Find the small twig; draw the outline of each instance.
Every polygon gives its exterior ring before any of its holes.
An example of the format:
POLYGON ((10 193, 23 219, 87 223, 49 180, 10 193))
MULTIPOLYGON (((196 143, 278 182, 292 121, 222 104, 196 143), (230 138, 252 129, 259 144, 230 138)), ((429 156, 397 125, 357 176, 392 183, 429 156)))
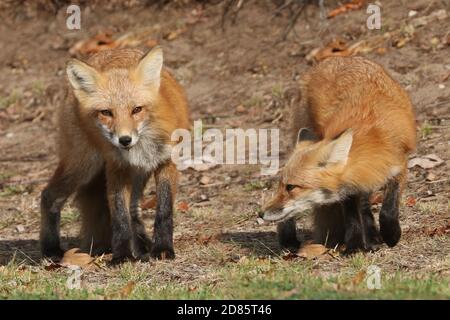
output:
POLYGON ((282 10, 283 11, 286 8, 292 5, 293 1, 294 0, 289 0, 287 1, 278 7, 273 14, 272 18, 280 14, 282 10))
POLYGON ((281 38, 277 43, 281 42, 286 40, 288 36, 294 27, 296 23, 306 6, 306 4, 302 4, 297 10, 293 16, 290 20, 281 38))
POLYGON ((22 250, 18 249, 17 249, 18 251, 24 255, 24 256, 37 265, 40 264, 38 263, 24 252, 22 250))
POLYGON ((433 181, 426 181, 427 184, 433 184, 447 181, 450 179, 448 178, 443 178, 445 179, 441 179, 433 181))
POLYGON ((38 183, 47 182, 48 180, 47 178, 43 178, 41 179, 37 179, 21 181, 11 181, 1 182, 0 185, 15 185, 19 184, 23 185, 26 184, 34 184, 38 183))
POLYGON ((449 129, 450 127, 450 125, 446 126, 447 125, 438 125, 436 126, 429 126, 429 128, 434 129, 449 129))
POLYGON ((277 257, 280 258, 281 258, 281 255, 280 255, 276 253, 270 248, 261 241, 259 239, 255 239, 255 241, 257 241, 261 244, 273 254, 277 257))
POLYGON ((227 0, 224 7, 223 14, 222 12, 221 25, 222 31, 225 31, 225 23, 226 19, 229 14, 232 7, 236 4, 236 8, 233 12, 233 15, 231 19, 233 25, 236 21, 238 13, 242 8, 244 3, 244 0, 227 0))
POLYGON ((200 188, 206 188, 215 187, 219 186, 228 185, 228 182, 216 182, 218 183, 214 183, 205 185, 200 185, 200 188))
POLYGON ((24 162, 29 162, 40 161, 44 160, 47 156, 47 154, 40 154, 33 156, 15 157, 0 158, 0 162, 11 162, 15 161, 24 162))
POLYGON ((448 72, 441 80, 441 82, 445 82, 446 80, 450 78, 450 72, 448 72))

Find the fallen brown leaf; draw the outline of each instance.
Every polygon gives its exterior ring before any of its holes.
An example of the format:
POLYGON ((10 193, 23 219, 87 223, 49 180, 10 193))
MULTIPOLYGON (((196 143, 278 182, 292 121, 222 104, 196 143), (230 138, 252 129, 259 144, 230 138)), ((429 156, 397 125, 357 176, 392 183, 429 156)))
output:
POLYGON ((142 209, 155 209, 156 207, 156 195, 153 195, 153 196, 149 198, 144 200, 141 206, 142 209))
POLYGON ((177 207, 177 211, 183 212, 184 213, 188 211, 189 211, 189 204, 185 201, 180 201, 179 203, 178 201, 177 207))
POLYGON ((313 50, 307 55, 306 59, 311 60, 313 59, 317 61, 321 61, 329 57, 336 56, 348 56, 352 55, 352 53, 347 46, 345 41, 339 38, 336 38, 330 42, 323 48, 317 48, 313 50))
POLYGON ((370 203, 373 204, 379 204, 383 202, 384 198, 383 193, 381 192, 377 192, 373 194, 370 199, 370 203))
POLYGON ((76 55, 77 53, 82 55, 86 55, 98 52, 103 50, 116 48, 118 45, 112 38, 112 33, 109 31, 105 31, 99 33, 93 37, 88 39, 78 41, 78 42, 68 50, 71 55, 76 55))
POLYGON ((52 271, 62 268, 64 268, 64 266, 58 263, 51 263, 45 266, 44 267, 45 270, 48 271, 52 271))
POLYGON ((296 254, 291 252, 288 252, 282 256, 282 259, 287 261, 292 260, 294 260, 300 257, 296 254))
POLYGON ((449 233, 450 233, 450 223, 447 224, 447 225, 435 228, 430 230, 431 229, 426 230, 426 234, 431 237, 438 236, 443 236, 449 233))
POLYGON ((247 111, 245 107, 242 105, 238 105, 236 108, 236 112, 239 113, 245 113, 247 111))
POLYGON ((63 257, 60 263, 63 266, 71 265, 75 265, 81 267, 86 267, 90 266, 95 259, 88 254, 86 253, 79 252, 80 248, 74 248, 65 252, 63 257))
MULTIPOLYGON (((443 82, 447 81, 450 77, 450 72, 447 73, 447 74, 442 77, 441 82, 443 82)), ((450 35, 449 37, 449 42, 450 40, 450 35)), ((449 44, 450 46, 450 41, 449 44)))
POLYGON ((430 169, 435 167, 441 165, 444 161, 435 154, 431 154, 420 157, 416 157, 408 161, 408 168, 413 168, 414 166, 418 166, 424 169, 430 169))
POLYGON ((121 298, 127 298, 132 292, 135 286, 136 285, 134 281, 129 281, 122 289, 121 287, 119 294, 121 298))
POLYGON ((357 285, 363 281, 365 279, 366 273, 363 269, 362 271, 360 271, 353 277, 352 282, 353 285, 357 285))
POLYGON ((301 248, 300 249, 297 254, 300 258, 301 257, 308 259, 312 259, 322 255, 328 251, 328 249, 324 246, 320 244, 310 244, 306 245, 301 248))
POLYGON ((406 201, 406 205, 409 207, 412 207, 416 205, 417 201, 414 197, 408 197, 406 201))
POLYGON ((337 8, 332 10, 328 13, 327 18, 330 19, 335 17, 348 11, 357 10, 361 8, 364 2, 363 0, 353 0, 337 8))
POLYGON ((138 39, 131 33, 124 34, 116 39, 113 38, 113 33, 110 31, 103 31, 91 38, 78 41, 76 44, 69 49, 69 53, 73 56, 79 54, 83 55, 87 55, 99 52, 104 50, 111 49, 129 47, 135 47, 141 45, 141 40, 138 39))
POLYGON ((429 172, 426 176, 426 180, 429 181, 435 181, 437 180, 437 176, 432 172, 429 172))
POLYGON ((201 185, 207 185, 211 183, 211 178, 209 176, 203 175, 200 179, 200 181, 199 181, 201 185))

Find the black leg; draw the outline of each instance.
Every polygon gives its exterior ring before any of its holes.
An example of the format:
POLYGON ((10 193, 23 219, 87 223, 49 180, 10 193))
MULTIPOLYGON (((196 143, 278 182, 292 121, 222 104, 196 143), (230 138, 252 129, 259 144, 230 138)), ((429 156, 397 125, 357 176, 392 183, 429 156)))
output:
POLYGON ((156 212, 154 227, 153 241, 151 251, 151 256, 158 259, 171 259, 175 258, 175 254, 173 246, 173 205, 176 192, 178 173, 174 164, 169 162, 160 167, 155 173, 156 187, 156 195, 157 199, 156 212))
POLYGON ((146 259, 148 258, 147 254, 151 252, 152 242, 146 232, 145 226, 141 218, 141 212, 140 201, 143 195, 143 192, 149 176, 145 173, 141 172, 134 173, 130 208, 131 224, 133 232, 134 246, 135 255, 140 259, 146 259))
POLYGON ((74 179, 74 175, 66 173, 61 165, 59 166, 48 185, 43 191, 41 195, 41 217, 40 240, 41 253, 45 257, 54 258, 58 258, 62 257, 64 250, 61 249, 60 242, 60 212, 68 197, 72 194, 76 187, 76 179, 74 179))
POLYGON ((373 214, 371 209, 370 198, 370 193, 363 193, 360 198, 360 207, 359 209, 361 214, 364 227, 364 232, 366 236, 366 243, 365 250, 375 250, 377 246, 381 243, 380 235, 375 222, 373 214))
POLYGON ((112 216, 112 248, 113 256, 112 261, 115 265, 115 263, 120 263, 127 260, 133 260, 132 250, 131 248, 132 232, 124 200, 123 195, 117 194, 114 197, 112 208, 113 215, 112 216))
POLYGON ((113 255, 112 260, 112 264, 117 264, 127 260, 134 260, 132 249, 133 232, 132 231, 129 209, 127 205, 130 199, 131 186, 129 172, 121 172, 111 169, 107 169, 107 185, 109 206, 111 214, 112 242, 112 251, 113 255))
POLYGON ((136 257, 140 258, 144 256, 150 252, 152 247, 152 242, 145 229, 145 226, 142 220, 139 216, 132 216, 132 227, 134 235, 134 246, 136 257))
POLYGON ((295 219, 291 218, 284 222, 278 223, 277 228, 278 241, 282 249, 287 249, 291 251, 297 251, 300 245, 300 241, 297 239, 296 230, 296 224, 295 219))
POLYGON ((157 200, 156 215, 154 225, 154 233, 151 253, 153 257, 161 259, 162 258, 174 259, 175 255, 173 247, 173 216, 172 193, 169 181, 161 181, 157 188, 157 200))
POLYGON ((366 241, 365 236, 362 218, 359 211, 358 205, 360 200, 358 195, 352 195, 347 198, 344 202, 345 228, 345 238, 344 240, 346 248, 347 253, 351 253, 360 249, 364 249, 366 241))
POLYGON ((394 180, 389 181, 387 185, 379 219, 381 236, 388 246, 392 247, 396 245, 400 239, 401 235, 401 228, 399 222, 399 203, 400 191, 399 184, 397 180, 393 179, 394 180))
POLYGON ((105 170, 101 170, 89 183, 79 189, 76 197, 76 201, 80 211, 82 220, 82 224, 80 234, 82 251, 94 255, 99 255, 111 252, 111 216, 108 204, 108 200, 106 190, 106 179, 105 170))
POLYGON ((315 208, 313 212, 314 216, 314 241, 325 246, 329 248, 333 248, 337 245, 344 243, 345 231, 344 224, 345 220, 344 218, 343 207, 341 203, 334 203, 332 204, 324 205, 315 208))

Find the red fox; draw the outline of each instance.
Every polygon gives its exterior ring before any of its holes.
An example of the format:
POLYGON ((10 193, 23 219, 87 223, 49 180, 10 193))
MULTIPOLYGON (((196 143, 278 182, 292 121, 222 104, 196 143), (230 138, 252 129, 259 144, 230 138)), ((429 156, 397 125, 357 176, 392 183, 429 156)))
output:
POLYGON ((41 195, 41 222, 40 239, 41 251, 44 256, 59 257, 63 254, 60 244, 59 226, 61 209, 69 196, 76 192, 82 218, 81 236, 83 249, 99 253, 112 250, 114 264, 129 259, 151 257, 162 258, 174 258, 173 239, 173 204, 176 193, 178 173, 170 158, 171 133, 178 128, 190 129, 187 101, 183 89, 163 67, 163 55, 160 47, 155 47, 147 54, 135 49, 120 49, 99 52, 88 59, 86 63, 75 59, 68 60, 66 71, 73 92, 70 96, 71 101, 59 111, 59 164, 53 176, 41 195), (155 175, 157 200, 153 239, 148 238, 140 214, 140 201, 146 184, 151 174, 155 175))
POLYGON ((301 102, 295 116, 296 147, 282 171, 278 191, 274 198, 265 205, 263 218, 268 221, 280 222, 277 227, 280 245, 285 248, 297 248, 300 244, 296 235, 295 217, 300 213, 312 211, 314 215, 314 237, 317 242, 331 246, 344 243, 348 252, 359 250, 371 250, 383 240, 390 247, 395 246, 402 235, 399 220, 399 202, 406 176, 408 154, 415 149, 416 141, 415 118, 412 106, 406 92, 377 64, 360 57, 337 57, 328 59, 313 67, 300 81, 301 102), (379 232, 376 226, 369 201, 371 193, 385 186, 385 194, 379 218, 379 232), (308 127, 298 130, 301 125, 300 116, 308 127))

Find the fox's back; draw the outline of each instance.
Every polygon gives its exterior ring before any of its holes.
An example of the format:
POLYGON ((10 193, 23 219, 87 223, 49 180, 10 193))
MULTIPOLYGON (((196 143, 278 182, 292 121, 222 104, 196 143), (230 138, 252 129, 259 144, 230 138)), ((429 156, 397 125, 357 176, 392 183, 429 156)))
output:
POLYGON ((302 99, 306 99, 309 116, 316 131, 325 138, 332 138, 348 128, 353 128, 356 135, 370 131, 376 131, 390 141, 408 152, 415 148, 415 126, 414 113, 409 98, 401 86, 388 75, 381 66, 361 57, 353 57, 347 58, 337 57, 327 59, 310 70, 303 78, 301 83, 302 99))

